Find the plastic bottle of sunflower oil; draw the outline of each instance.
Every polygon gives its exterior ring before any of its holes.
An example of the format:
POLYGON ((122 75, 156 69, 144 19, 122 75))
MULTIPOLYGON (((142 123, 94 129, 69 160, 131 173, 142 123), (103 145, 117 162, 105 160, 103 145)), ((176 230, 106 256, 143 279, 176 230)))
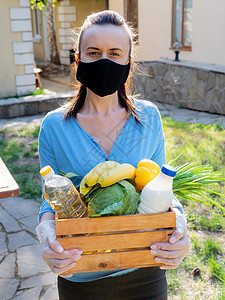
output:
POLYGON ((44 186, 44 197, 51 207, 57 214, 59 219, 77 218, 81 218, 88 217, 88 210, 84 203, 81 199, 79 193, 73 184, 71 180, 67 178, 60 175, 56 175, 50 166, 46 166, 39 171, 41 175, 45 181, 44 186))
POLYGON ((140 199, 141 201, 138 208, 139 214, 150 214, 169 211, 168 210, 171 205, 173 197, 173 188, 172 190, 173 179, 177 173, 176 169, 171 166, 167 164, 164 164, 161 169, 161 171, 158 176, 145 185, 140 195, 140 199))

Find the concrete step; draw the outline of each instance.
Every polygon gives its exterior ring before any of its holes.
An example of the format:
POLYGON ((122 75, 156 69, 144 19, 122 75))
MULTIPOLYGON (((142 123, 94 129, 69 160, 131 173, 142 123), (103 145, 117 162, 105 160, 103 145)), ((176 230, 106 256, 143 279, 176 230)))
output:
POLYGON ((57 93, 43 94, 45 95, 28 96, 16 98, 0 99, 0 119, 3 119, 19 117, 33 115, 41 114, 52 110, 58 107, 68 100, 73 98, 76 94, 76 92, 72 91, 71 92, 57 93))

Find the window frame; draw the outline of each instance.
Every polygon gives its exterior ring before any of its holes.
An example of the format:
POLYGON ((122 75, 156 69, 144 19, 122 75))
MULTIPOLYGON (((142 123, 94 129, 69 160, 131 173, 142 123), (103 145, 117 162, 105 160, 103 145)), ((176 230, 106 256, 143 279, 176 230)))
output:
MULTIPOLYGON (((130 2, 132 2, 131 5, 131 22, 134 23, 134 0, 129 0, 131 1, 127 0, 124 0, 124 15, 126 11, 129 11, 128 7, 129 9, 130 7, 130 2), (126 1, 128 2, 126 7, 126 1)), ((127 19, 127 15, 125 15, 126 22, 127 21, 128 21, 127 19)))
MULTIPOLYGON (((133 26, 134 22, 134 1, 136 0, 123 0, 124 12, 124 17, 125 21, 131 23, 133 27, 134 29, 135 27, 135 44, 138 44, 139 29, 139 25, 137 25, 137 27, 133 26), (129 11, 127 8, 130 8, 130 3, 131 5, 131 21, 128 21, 126 12, 129 11), (126 6, 126 1, 128 2, 126 6)), ((137 5, 140 3, 138 3, 139 1, 137 0, 137 5)), ((138 19, 138 14, 137 17, 138 19)), ((139 22, 137 23, 139 24, 139 22)))
POLYGON ((41 28, 40 24, 41 20, 41 13, 39 9, 34 8, 32 11, 33 16, 32 14, 33 20, 32 18, 33 26, 33 31, 34 35, 33 38, 33 42, 37 42, 40 43, 41 41, 41 28))
MULTIPOLYGON (((181 35, 181 43, 183 47, 182 50, 187 51, 192 51, 192 46, 184 46, 183 42, 184 32, 184 8, 185 0, 182 0, 182 26, 181 30, 182 28, 181 35)), ((172 0, 172 11, 171 28, 171 47, 170 49, 174 48, 173 47, 174 30, 174 12, 175 4, 175 0, 172 0)))

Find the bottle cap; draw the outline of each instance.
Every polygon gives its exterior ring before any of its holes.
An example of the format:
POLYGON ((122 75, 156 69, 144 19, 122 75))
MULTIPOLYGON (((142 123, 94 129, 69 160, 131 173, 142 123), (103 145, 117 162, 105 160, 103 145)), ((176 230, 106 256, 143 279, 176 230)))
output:
POLYGON ((163 164, 161 170, 162 173, 166 175, 171 177, 175 177, 176 173, 177 175, 177 170, 173 167, 167 164, 163 164))
POLYGON ((39 173, 40 173, 44 180, 45 179, 46 179, 53 176, 54 172, 51 167, 51 166, 48 165, 46 166, 41 169, 39 173))

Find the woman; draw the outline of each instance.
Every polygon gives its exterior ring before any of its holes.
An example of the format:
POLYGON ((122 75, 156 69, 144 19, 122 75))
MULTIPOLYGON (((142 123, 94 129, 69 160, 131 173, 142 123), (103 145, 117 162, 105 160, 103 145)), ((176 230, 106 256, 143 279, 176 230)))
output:
MULTIPOLYGON (((125 83, 129 74, 131 63, 132 39, 131 31, 123 19, 118 13, 111 11, 103 11, 89 16, 82 27, 78 40, 76 60, 78 65, 77 78, 81 83, 78 94, 72 101, 70 105, 56 110, 48 114, 43 121, 39 138, 40 167, 50 164, 58 175, 61 169, 67 172, 71 171, 83 176, 99 163, 105 160, 115 160, 121 163, 130 163, 136 167, 138 162, 145 157, 155 161, 161 166, 165 161, 164 138, 160 116, 157 108, 148 101, 142 101, 129 98, 126 93, 125 83)), ((70 250, 64 250, 56 240, 55 234, 54 213, 44 199, 40 211, 40 223, 37 229, 38 235, 43 247, 43 258, 54 273, 58 274, 58 287, 60 300, 77 299, 167 299, 167 286, 165 274, 165 269, 176 268, 187 254, 189 249, 189 242, 186 232, 185 220, 180 203, 175 198, 173 202, 177 216, 177 228, 168 243, 159 243, 152 245, 150 251, 155 256, 155 260, 165 264, 161 267, 85 273, 60 275, 74 266, 76 261, 81 258, 82 251, 78 249, 70 250)))

